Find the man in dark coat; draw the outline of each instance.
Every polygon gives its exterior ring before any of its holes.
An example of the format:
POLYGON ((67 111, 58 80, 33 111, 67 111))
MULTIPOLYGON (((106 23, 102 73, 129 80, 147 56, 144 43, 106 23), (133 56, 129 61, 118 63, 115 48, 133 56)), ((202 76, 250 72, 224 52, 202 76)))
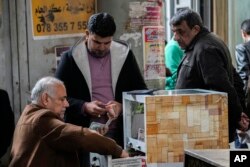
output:
POLYGON ((8 93, 4 90, 0 89, 0 98, 1 108, 0 115, 1 113, 0 120, 0 130, 1 134, 0 141, 0 158, 6 153, 7 149, 10 145, 11 143, 15 125, 14 122, 14 114, 11 107, 9 98, 8 93))
MULTIPOLYGON (((117 116, 121 116, 122 110, 122 92, 140 89, 146 89, 146 85, 144 81, 134 56, 128 45, 123 42, 113 41, 112 38, 116 28, 113 17, 106 13, 98 13, 91 17, 88 24, 88 29, 86 32, 86 40, 80 41, 69 51, 64 54, 58 67, 55 76, 64 82, 66 87, 70 106, 66 111, 66 121, 77 125, 88 126, 84 120, 89 120, 86 122, 96 121, 104 124, 107 120, 106 110, 105 106, 112 104, 114 105, 114 110, 117 114, 117 116)), ((123 131, 119 128, 123 122, 119 119, 112 121, 110 128, 110 137, 114 138, 120 145, 122 138, 116 134, 111 134, 112 133, 118 133, 123 131)))
POLYGON ((250 116, 250 84, 249 80, 250 72, 250 19, 245 19, 241 24, 241 35, 244 42, 242 43, 237 45, 236 48, 235 54, 237 66, 237 71, 243 81, 244 85, 244 89, 246 97, 246 102, 248 111, 247 114, 249 118, 250 116))
POLYGON ((240 121, 243 110, 240 104, 238 96, 236 91, 234 87, 233 68, 230 53, 225 43, 214 34, 208 31, 203 25, 202 20, 199 14, 189 9, 185 9, 177 12, 173 17, 170 22, 174 35, 174 39, 178 42, 181 48, 185 50, 185 55, 178 69, 178 77, 176 85, 176 89, 188 89, 197 88, 220 91, 228 93, 228 105, 229 127, 229 142, 233 142, 234 140, 236 129, 239 125, 239 121, 240 121))
POLYGON ((244 84, 244 90, 247 91, 247 86, 248 80, 250 73, 250 19, 246 19, 248 20, 244 20, 241 25, 241 35, 244 42, 244 43, 239 44, 236 46, 236 50, 235 52, 237 67, 237 71, 242 79, 244 84))
POLYGON ((78 125, 85 126, 89 126, 91 122, 107 123, 108 118, 106 113, 109 106, 113 106, 114 111, 117 115, 117 119, 113 120, 109 127, 109 130, 106 136, 113 138, 123 147, 123 129, 122 106, 122 92, 141 89, 146 89, 146 85, 140 71, 134 55, 131 49, 126 43, 119 41, 114 41, 113 36, 116 30, 116 26, 113 17, 106 13, 98 13, 91 16, 88 22, 85 39, 80 41, 67 52, 63 55, 55 76, 64 82, 67 89, 68 98, 70 106, 67 109, 65 115, 65 121, 78 125))

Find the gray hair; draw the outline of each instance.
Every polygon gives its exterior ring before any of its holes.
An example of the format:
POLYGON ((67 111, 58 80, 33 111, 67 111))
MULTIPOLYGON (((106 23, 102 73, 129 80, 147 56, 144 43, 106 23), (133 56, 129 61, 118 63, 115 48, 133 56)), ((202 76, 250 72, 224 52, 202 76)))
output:
POLYGON ((54 95, 55 93, 55 86, 58 85, 64 85, 64 83, 58 79, 50 76, 46 77, 44 77, 37 81, 31 92, 31 102, 35 104, 38 104, 43 93, 46 92, 50 95, 54 95))

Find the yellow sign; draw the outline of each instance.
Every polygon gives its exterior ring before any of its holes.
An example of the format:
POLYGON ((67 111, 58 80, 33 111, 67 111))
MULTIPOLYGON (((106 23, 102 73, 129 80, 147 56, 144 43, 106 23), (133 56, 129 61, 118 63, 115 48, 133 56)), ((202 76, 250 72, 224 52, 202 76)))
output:
POLYGON ((86 28, 88 19, 95 11, 95 0, 31 0, 31 6, 32 10, 31 17, 32 15, 33 34, 34 38, 45 38, 51 36, 58 36, 60 37, 83 34, 86 28))

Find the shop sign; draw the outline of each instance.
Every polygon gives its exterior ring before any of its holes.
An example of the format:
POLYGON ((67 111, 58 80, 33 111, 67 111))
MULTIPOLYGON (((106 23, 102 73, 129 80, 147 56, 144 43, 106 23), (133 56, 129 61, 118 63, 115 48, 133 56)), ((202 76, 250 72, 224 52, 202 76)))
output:
POLYGON ((38 0, 31 0, 31 7, 32 27, 33 35, 34 39, 39 39, 56 37, 79 36, 83 34, 86 29, 87 23, 88 18, 95 12, 95 0, 38 0))

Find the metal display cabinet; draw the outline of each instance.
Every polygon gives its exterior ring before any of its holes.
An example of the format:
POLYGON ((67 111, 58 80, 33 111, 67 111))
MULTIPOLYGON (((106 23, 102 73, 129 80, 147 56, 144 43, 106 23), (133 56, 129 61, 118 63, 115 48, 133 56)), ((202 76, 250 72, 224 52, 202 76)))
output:
POLYGON ((176 90, 168 91, 164 90, 156 91, 151 95, 140 94, 140 92, 135 93, 127 92, 123 93, 124 140, 124 148, 136 156, 144 156, 146 160, 147 166, 154 166, 158 164, 165 164, 165 166, 170 163, 182 163, 184 160, 184 149, 217 149, 228 148, 228 116, 227 93, 198 89, 184 89, 182 90, 176 90))

